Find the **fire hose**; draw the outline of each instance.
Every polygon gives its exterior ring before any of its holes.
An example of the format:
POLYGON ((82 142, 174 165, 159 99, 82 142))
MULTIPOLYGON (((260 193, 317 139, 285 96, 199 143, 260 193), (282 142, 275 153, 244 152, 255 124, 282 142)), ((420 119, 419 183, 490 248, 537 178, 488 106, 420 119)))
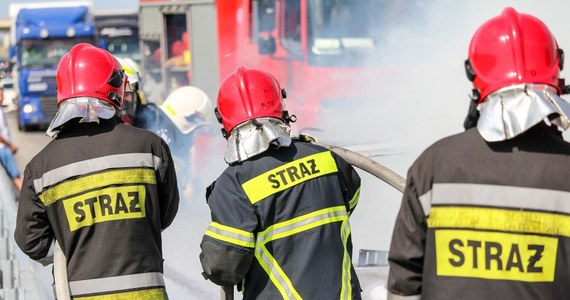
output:
POLYGON ((370 158, 353 151, 338 146, 316 142, 312 143, 321 146, 334 152, 340 156, 350 164, 372 175, 385 182, 399 191, 403 193, 405 186, 405 179, 401 176, 390 169, 370 158))
POLYGON ((54 264, 53 268, 54 284, 54 288, 57 300, 71 300, 70 291, 67 274, 67 261, 65 255, 62 250, 57 239, 54 242, 54 255, 53 262, 54 264))
MULTIPOLYGON (((366 156, 342 147, 318 142, 311 140, 310 141, 314 144, 330 150, 334 152, 341 157, 347 162, 353 166, 362 170, 372 175, 385 182, 399 191, 403 193, 405 186, 405 178, 404 178, 390 169, 366 156)), ((221 289, 221 300, 234 300, 233 286, 223 286, 221 289)), ((311 137, 301 137, 306 139, 311 137)))

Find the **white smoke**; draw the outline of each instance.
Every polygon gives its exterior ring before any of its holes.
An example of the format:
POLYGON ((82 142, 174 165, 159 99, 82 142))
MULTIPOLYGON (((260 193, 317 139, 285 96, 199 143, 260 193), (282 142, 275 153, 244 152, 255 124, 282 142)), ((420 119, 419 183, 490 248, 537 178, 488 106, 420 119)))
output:
MULTIPOLYGON (((377 94, 377 102, 363 105, 321 107, 321 114, 333 118, 320 127, 321 131, 308 132, 326 142, 333 142, 343 146, 359 143, 371 143, 388 142, 400 145, 407 150, 402 154, 378 157, 375 159, 405 177, 407 170, 423 149, 440 138, 463 131, 462 124, 468 108, 471 84, 466 78, 463 66, 471 37, 477 28, 485 21, 500 14, 505 7, 512 6, 519 12, 532 14, 543 20, 555 35, 561 48, 570 48, 570 37, 565 20, 570 4, 562 0, 539 1, 525 0, 495 1, 468 0, 464 1, 443 0, 407 2, 411 10, 387 23, 388 28, 380 28, 387 34, 381 46, 380 64, 386 66, 388 74, 379 78, 373 87, 377 94)), ((164 232, 165 271, 170 299, 219 299, 219 288, 199 275, 202 271, 198 257, 200 240, 210 220, 209 210, 206 204, 204 194, 205 186, 219 175, 225 166, 223 162, 223 139, 220 135, 216 150, 211 153, 209 168, 198 172, 201 182, 190 200, 185 199, 175 223, 164 232)), ((357 261, 358 249, 388 250, 394 223, 400 204, 401 193, 370 175, 359 171, 363 179, 362 191, 359 205, 351 218, 354 252, 353 261, 357 261)), ((385 289, 379 278, 378 287, 364 293, 368 299, 382 299, 385 289)), ((356 85, 355 90, 365 88, 356 85)))
MULTIPOLYGON (((511 6, 521 13, 528 13, 541 19, 550 29, 556 37, 560 47, 570 49, 570 34, 567 29, 565 11, 569 4, 560 0, 539 3, 535 1, 468 1, 436 0, 418 6, 412 18, 401 20, 391 28, 382 49, 382 60, 399 62, 389 68, 399 74, 391 78, 385 78, 375 86, 382 98, 375 107, 367 107, 361 110, 365 112, 359 115, 358 124, 366 124, 362 127, 353 127, 352 119, 338 125, 339 132, 348 130, 362 139, 374 142, 388 142, 400 145, 409 150, 406 154, 378 157, 378 161, 405 177, 408 168, 423 150, 438 139, 463 131, 463 123, 469 104, 469 95, 472 87, 465 75, 463 63, 467 56, 470 39, 478 27, 487 20, 500 14, 504 8, 511 6)), ((362 192, 359 205, 351 218, 353 240, 355 252, 359 249, 369 249, 388 250, 395 218, 400 205, 401 194, 372 176, 361 172, 363 179, 362 192)), ((566 68, 560 75, 565 78, 566 68)), ((336 128, 329 131, 337 132, 336 128)))

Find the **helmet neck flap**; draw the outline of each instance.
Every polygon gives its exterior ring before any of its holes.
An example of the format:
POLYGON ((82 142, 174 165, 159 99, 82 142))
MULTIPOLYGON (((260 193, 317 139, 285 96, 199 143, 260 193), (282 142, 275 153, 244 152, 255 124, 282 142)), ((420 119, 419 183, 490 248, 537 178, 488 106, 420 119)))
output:
POLYGON ((88 97, 79 97, 77 98, 73 98, 62 102, 59 107, 58 111, 49 126, 46 132, 49 137, 55 138, 62 128, 62 126, 71 120, 77 118, 82 118, 78 121, 81 123, 87 123, 92 122, 99 123, 99 118, 106 119, 111 119, 116 113, 115 107, 106 101, 100 99, 88 97))
POLYGON ((558 96, 557 89, 549 85, 541 84, 521 84, 501 89, 489 95, 485 101, 478 105, 480 116, 477 124, 477 128, 482 137, 488 142, 494 142, 507 140, 515 137, 541 122, 545 121, 550 122, 565 130, 570 126, 570 104, 558 96))
POLYGON ((275 118, 270 117, 253 119, 240 124, 233 129, 227 140, 227 145, 224 157, 225 161, 230 164, 241 162, 264 152, 271 148, 289 147, 291 143, 290 128, 285 121, 275 118))

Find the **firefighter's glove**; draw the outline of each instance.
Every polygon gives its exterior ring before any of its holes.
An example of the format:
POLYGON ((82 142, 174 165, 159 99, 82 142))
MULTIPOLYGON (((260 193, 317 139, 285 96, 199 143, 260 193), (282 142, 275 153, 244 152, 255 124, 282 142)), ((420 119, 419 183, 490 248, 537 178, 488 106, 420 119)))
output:
POLYGON ((202 251, 200 254, 200 260, 204 271, 202 274, 205 279, 209 280, 218 285, 223 286, 232 286, 238 284, 246 275, 253 261, 253 251, 248 249, 243 249, 234 247, 221 242, 216 241, 205 238, 201 244, 202 251))
POLYGON ((300 136, 293 138, 302 142, 312 143, 317 142, 317 139, 311 136, 302 134, 300 134, 298 135, 300 136))

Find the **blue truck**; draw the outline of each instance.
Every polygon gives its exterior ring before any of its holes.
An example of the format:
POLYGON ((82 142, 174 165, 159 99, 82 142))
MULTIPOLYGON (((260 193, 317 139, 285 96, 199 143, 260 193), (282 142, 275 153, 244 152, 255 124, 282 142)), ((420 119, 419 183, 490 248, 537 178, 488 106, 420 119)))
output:
POLYGON ((16 67, 16 85, 18 96, 18 128, 24 131, 47 128, 57 111, 56 88, 56 70, 61 57, 75 45, 79 43, 86 43, 95 44, 95 32, 92 11, 92 3, 88 1, 70 2, 15 3, 10 5, 10 15, 12 19, 11 38, 11 55, 16 67))

